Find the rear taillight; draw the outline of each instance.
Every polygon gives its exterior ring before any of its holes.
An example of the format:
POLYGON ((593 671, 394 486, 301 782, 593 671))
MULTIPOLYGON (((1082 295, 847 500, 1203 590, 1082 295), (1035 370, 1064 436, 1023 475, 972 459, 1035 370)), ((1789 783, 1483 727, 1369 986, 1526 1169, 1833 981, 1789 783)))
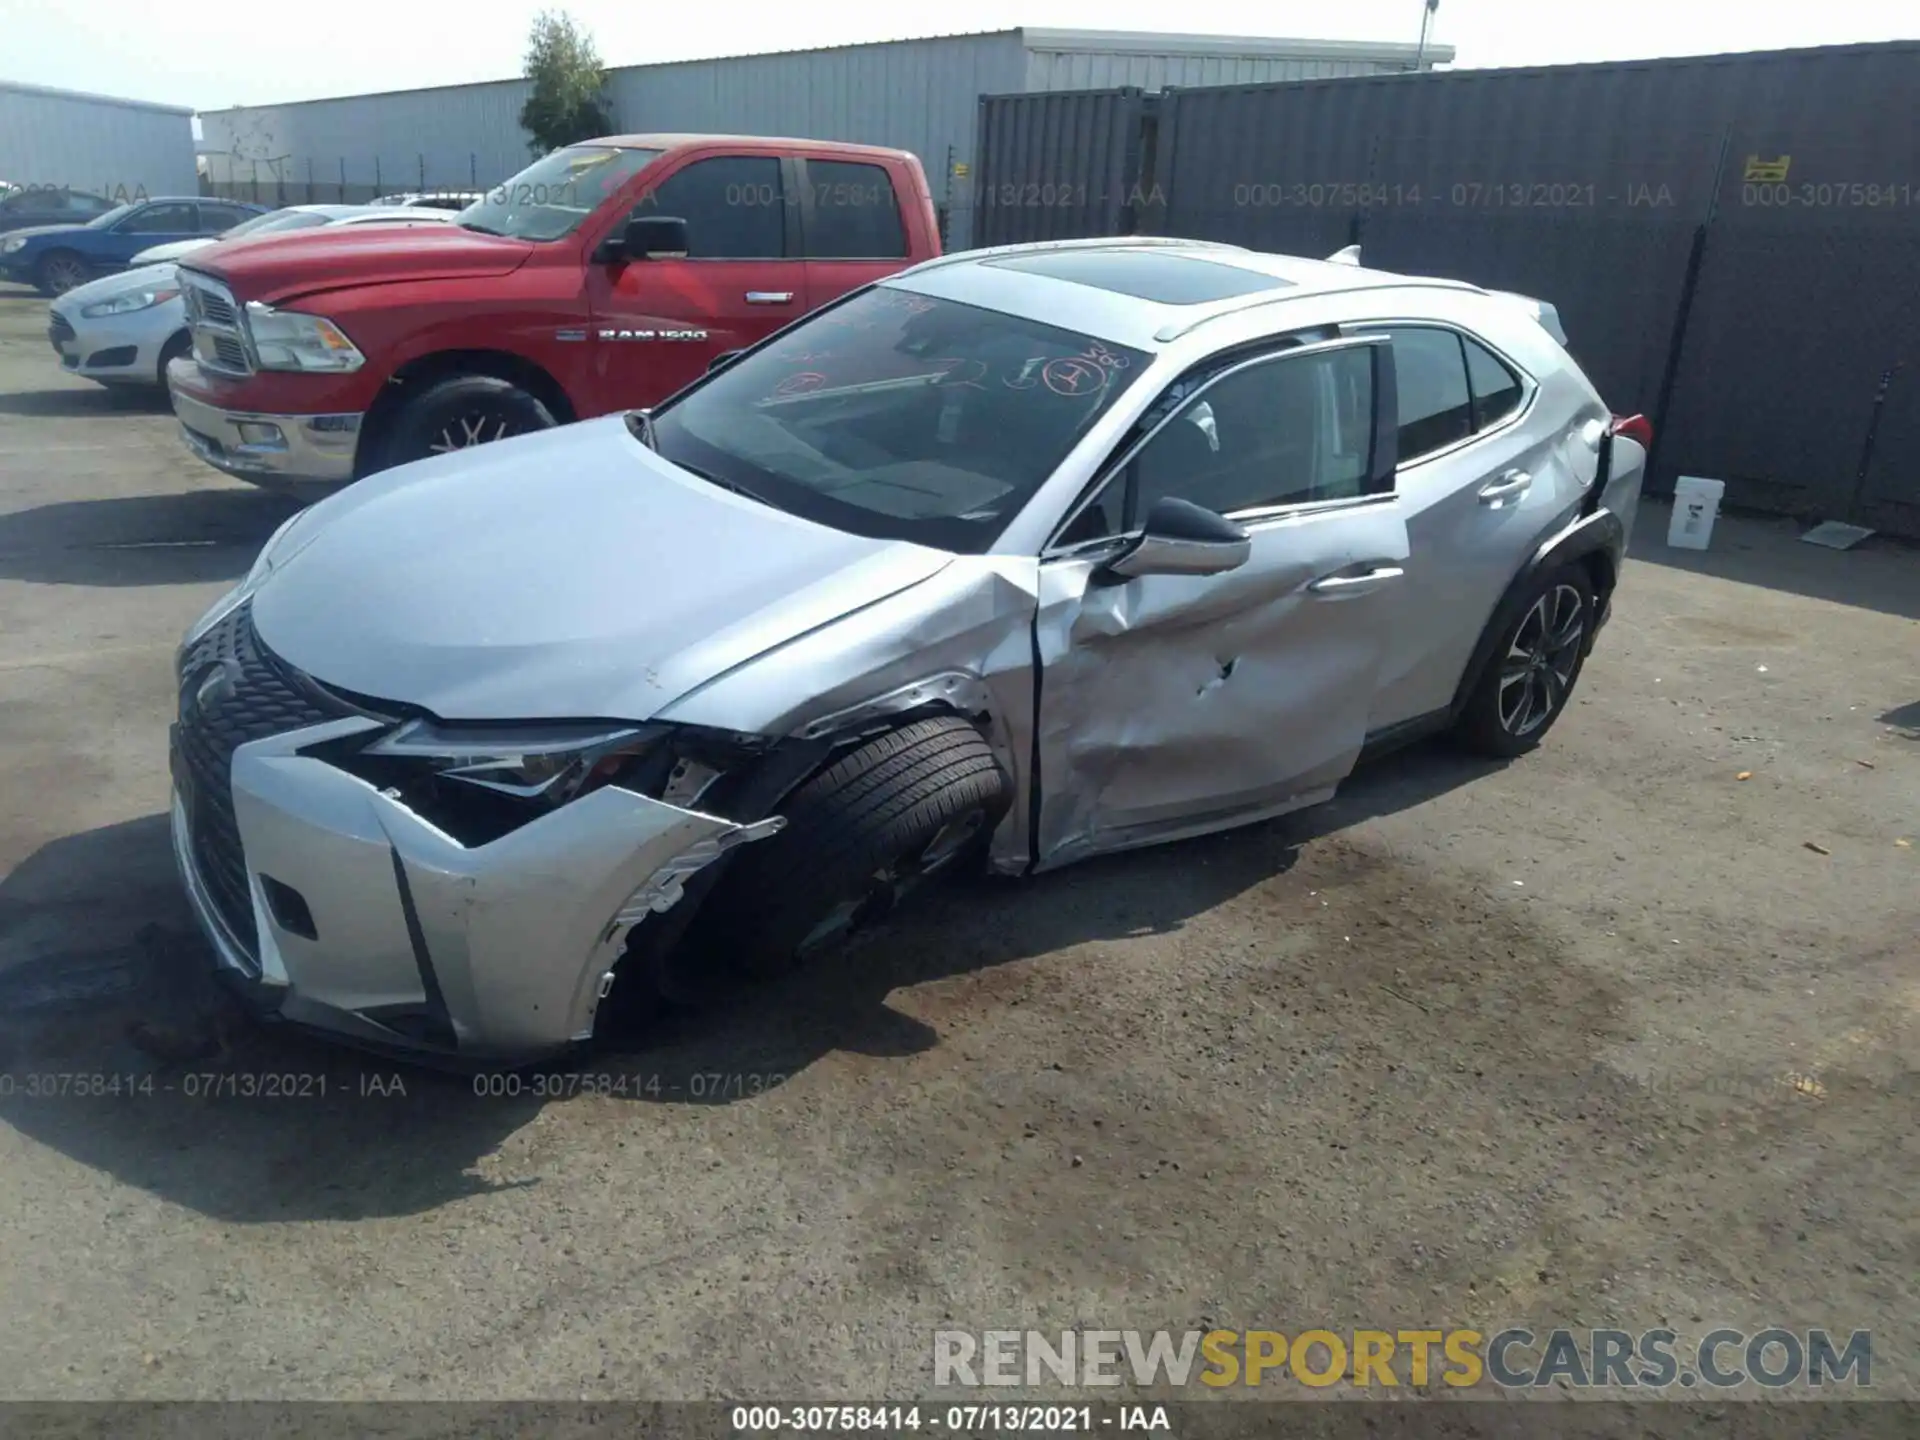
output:
POLYGON ((1651 450, 1653 439, 1653 430, 1650 422, 1644 415, 1614 416, 1610 428, 1610 434, 1631 439, 1644 449, 1651 450))

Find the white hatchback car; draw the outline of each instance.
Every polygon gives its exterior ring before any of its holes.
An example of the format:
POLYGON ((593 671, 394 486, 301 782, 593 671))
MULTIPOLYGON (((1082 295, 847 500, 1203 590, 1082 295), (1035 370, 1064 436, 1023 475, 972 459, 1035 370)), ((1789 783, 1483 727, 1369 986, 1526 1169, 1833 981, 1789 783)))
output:
POLYGON ((192 239, 154 247, 134 257, 135 268, 86 283, 64 293, 50 304, 48 336, 66 371, 103 384, 164 388, 168 361, 189 352, 190 340, 173 261, 207 245, 262 240, 297 230, 377 224, 410 226, 451 223, 452 216, 438 211, 407 208, 317 204, 288 207, 255 217, 214 237, 192 239))
POLYGON ((607 998, 697 995, 718 975, 774 973, 868 923, 933 873, 974 862, 1011 875, 1269 818, 1329 797, 1363 754, 1443 728, 1495 756, 1530 750, 1562 714, 1609 606, 1646 465, 1646 422, 1615 416, 1547 325, 1543 307, 1462 284, 1190 242, 1109 240, 970 252, 928 262, 845 297, 732 358, 661 405, 418 461, 361 481, 294 517, 181 646, 173 750, 175 852, 191 902, 230 979, 263 1013, 376 1047, 458 1059, 531 1059, 593 1036, 607 998))

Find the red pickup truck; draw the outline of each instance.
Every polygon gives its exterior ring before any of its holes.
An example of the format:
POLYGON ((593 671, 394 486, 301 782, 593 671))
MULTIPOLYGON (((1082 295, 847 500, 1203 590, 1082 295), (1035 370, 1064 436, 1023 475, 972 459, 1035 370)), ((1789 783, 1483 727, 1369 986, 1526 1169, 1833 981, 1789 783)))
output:
POLYGON ((310 499, 381 468, 543 427, 659 402, 727 353, 748 346, 829 299, 940 253, 936 215, 922 166, 906 151, 801 140, 660 134, 610 137, 556 150, 461 212, 453 226, 392 230, 376 227, 202 249, 179 268, 193 352, 169 365, 167 380, 186 445, 210 464, 237 477, 310 499))

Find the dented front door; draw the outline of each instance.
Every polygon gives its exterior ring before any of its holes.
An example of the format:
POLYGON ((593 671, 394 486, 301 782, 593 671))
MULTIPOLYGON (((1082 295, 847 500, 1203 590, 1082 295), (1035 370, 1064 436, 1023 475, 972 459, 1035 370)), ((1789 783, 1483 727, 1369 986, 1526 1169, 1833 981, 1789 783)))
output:
POLYGON ((1350 770, 1362 745, 1408 550, 1406 528, 1395 496, 1246 523, 1253 549, 1247 564, 1217 577, 1155 576, 1101 584, 1096 560, 1063 556, 1042 565, 1037 635, 1041 671, 1039 856, 1042 869, 1093 854, 1241 824, 1324 799, 1350 770))

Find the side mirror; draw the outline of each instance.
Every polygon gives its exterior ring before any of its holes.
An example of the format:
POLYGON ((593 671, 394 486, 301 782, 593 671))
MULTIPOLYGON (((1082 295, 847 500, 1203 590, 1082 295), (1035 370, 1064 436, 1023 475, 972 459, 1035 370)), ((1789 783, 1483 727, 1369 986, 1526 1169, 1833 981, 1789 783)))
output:
POLYGON ((653 215, 631 217, 621 233, 617 248, 610 245, 602 249, 615 252, 604 257, 611 260, 643 261, 686 257, 689 247, 687 222, 683 218, 653 215))
POLYGON ((1190 502, 1166 496, 1155 503, 1147 515, 1145 529, 1136 541, 1103 568, 1110 574, 1123 580, 1152 575, 1208 576, 1230 571, 1244 564, 1251 555, 1251 539, 1243 528, 1215 513, 1190 502))

